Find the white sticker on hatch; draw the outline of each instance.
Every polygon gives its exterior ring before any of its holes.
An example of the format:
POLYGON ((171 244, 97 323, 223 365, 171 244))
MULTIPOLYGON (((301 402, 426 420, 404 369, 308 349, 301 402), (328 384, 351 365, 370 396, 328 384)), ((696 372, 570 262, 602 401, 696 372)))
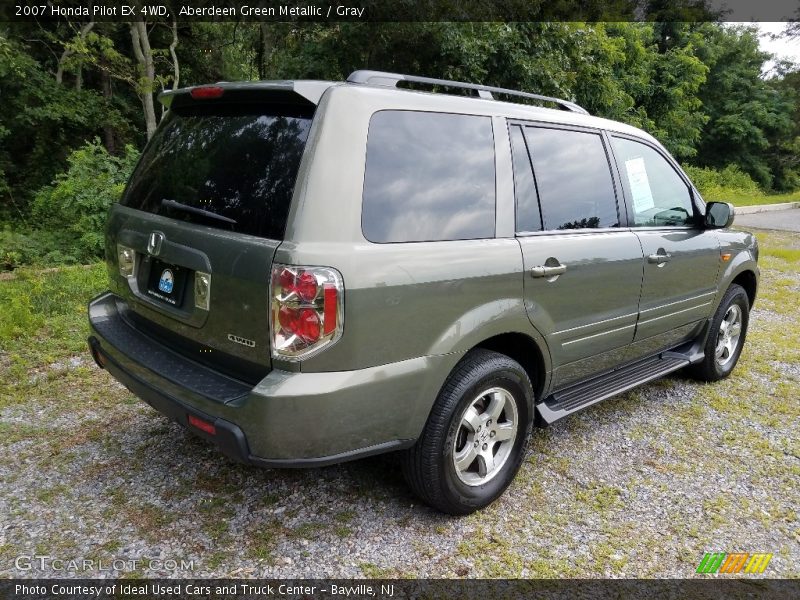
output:
POLYGON ((640 157, 625 161, 625 164, 635 212, 640 214, 648 210, 653 209, 655 205, 645 166, 644 158, 640 157))

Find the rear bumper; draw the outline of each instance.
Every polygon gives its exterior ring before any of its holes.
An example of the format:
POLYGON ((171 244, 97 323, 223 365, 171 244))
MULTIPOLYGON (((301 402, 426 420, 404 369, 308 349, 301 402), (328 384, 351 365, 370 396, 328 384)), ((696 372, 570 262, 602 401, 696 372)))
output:
POLYGON ((132 392, 156 410, 191 430, 196 434, 212 442, 227 456, 238 462, 250 463, 248 445, 242 430, 236 425, 198 410, 155 388, 150 384, 136 377, 124 368, 104 350, 100 341, 93 335, 88 340, 91 354, 98 366, 105 369, 132 392), (189 414, 213 424, 216 433, 212 435, 204 431, 191 426, 188 421, 189 414))
POLYGON ((109 292, 89 304, 90 349, 96 362, 147 403, 201 437, 217 445, 222 452, 236 461, 267 467, 305 467, 322 466, 409 447, 420 434, 442 382, 461 356, 453 355, 420 358, 355 371, 302 373, 274 370, 255 386, 234 380, 173 351, 134 328, 126 318, 127 304, 109 292), (215 435, 188 424, 190 414, 214 425, 215 435))

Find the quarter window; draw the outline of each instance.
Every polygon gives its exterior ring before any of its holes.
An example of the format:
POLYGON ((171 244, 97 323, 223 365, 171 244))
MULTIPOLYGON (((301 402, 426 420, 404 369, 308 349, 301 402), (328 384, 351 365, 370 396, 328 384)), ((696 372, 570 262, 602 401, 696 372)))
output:
POLYGON ((612 177, 602 138, 596 133, 539 127, 526 127, 525 132, 531 157, 540 203, 544 230, 559 230, 614 227, 619 226, 619 221, 612 177))
POLYGON ((521 127, 515 125, 510 128, 516 204, 516 231, 521 232, 541 231, 542 227, 541 217, 533 174, 529 156, 521 127))
POLYGON ((368 136, 362 211, 362 228, 366 239, 375 242, 436 241, 495 237, 495 159, 492 126, 490 117, 411 111, 379 111, 371 118, 368 136))
POLYGON ((613 145, 627 197, 632 205, 635 226, 683 226, 692 224, 694 220, 692 201, 688 186, 664 157, 651 147, 629 139, 613 137, 613 145))

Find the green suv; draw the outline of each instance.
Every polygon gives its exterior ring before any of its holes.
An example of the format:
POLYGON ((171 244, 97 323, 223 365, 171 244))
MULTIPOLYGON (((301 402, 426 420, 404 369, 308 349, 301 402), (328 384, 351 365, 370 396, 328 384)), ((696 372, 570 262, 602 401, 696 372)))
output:
POLYGON ((634 127, 591 116, 572 102, 505 89, 373 71, 357 71, 346 82, 273 81, 202 86, 162 94, 167 115, 148 144, 122 198, 110 211, 105 240, 111 289, 89 303, 90 347, 95 361, 145 401, 238 461, 266 467, 312 467, 401 450, 403 468, 412 490, 435 509, 464 515, 489 504, 509 485, 523 460, 533 424, 544 426, 602 400, 680 368, 707 382, 727 377, 739 359, 758 282, 757 245, 753 235, 730 230, 734 209, 727 203, 706 203, 675 161, 655 139, 634 127))

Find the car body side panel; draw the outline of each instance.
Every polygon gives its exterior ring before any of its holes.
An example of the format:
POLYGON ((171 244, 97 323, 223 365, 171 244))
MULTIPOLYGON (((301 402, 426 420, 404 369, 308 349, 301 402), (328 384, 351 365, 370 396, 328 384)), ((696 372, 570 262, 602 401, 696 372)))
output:
POLYGON ((304 243, 301 248, 285 242, 279 249, 275 259, 280 262, 332 265, 342 273, 345 287, 344 332, 340 340, 324 352, 302 362, 302 371, 326 371, 364 368, 423 356, 466 351, 488 338, 502 333, 519 332, 535 337, 535 332, 526 317, 522 295, 522 261, 518 243, 513 239, 496 239, 443 242, 425 242, 405 244, 363 244, 349 245, 304 243))
POLYGON ((526 309, 531 322, 548 340, 554 366, 553 385, 558 387, 590 374, 609 369, 624 359, 625 347, 633 341, 641 283, 642 265, 641 249, 635 235, 627 231, 614 230, 602 233, 552 233, 518 238, 523 251, 525 267, 524 287, 526 309), (533 267, 544 265, 554 259, 566 267, 566 272, 556 278, 534 278, 529 275, 533 267))
POLYGON ((682 326, 710 317, 717 288, 719 268, 721 262, 718 237, 714 230, 694 228, 690 229, 676 229, 669 230, 653 230, 637 229, 636 234, 640 239, 645 259, 640 314, 636 334, 636 341, 665 334, 664 345, 681 341, 669 337, 670 330, 678 335, 682 326), (665 253, 670 256, 669 261, 659 264, 649 262, 648 256, 665 253))
POLYGON ((757 244, 755 236, 751 233, 728 229, 716 230, 720 243, 720 253, 730 253, 731 258, 723 263, 717 287, 717 295, 713 304, 713 312, 716 310, 726 291, 737 276, 746 271, 752 272, 755 277, 757 287, 760 276, 760 272, 757 262, 757 244))

